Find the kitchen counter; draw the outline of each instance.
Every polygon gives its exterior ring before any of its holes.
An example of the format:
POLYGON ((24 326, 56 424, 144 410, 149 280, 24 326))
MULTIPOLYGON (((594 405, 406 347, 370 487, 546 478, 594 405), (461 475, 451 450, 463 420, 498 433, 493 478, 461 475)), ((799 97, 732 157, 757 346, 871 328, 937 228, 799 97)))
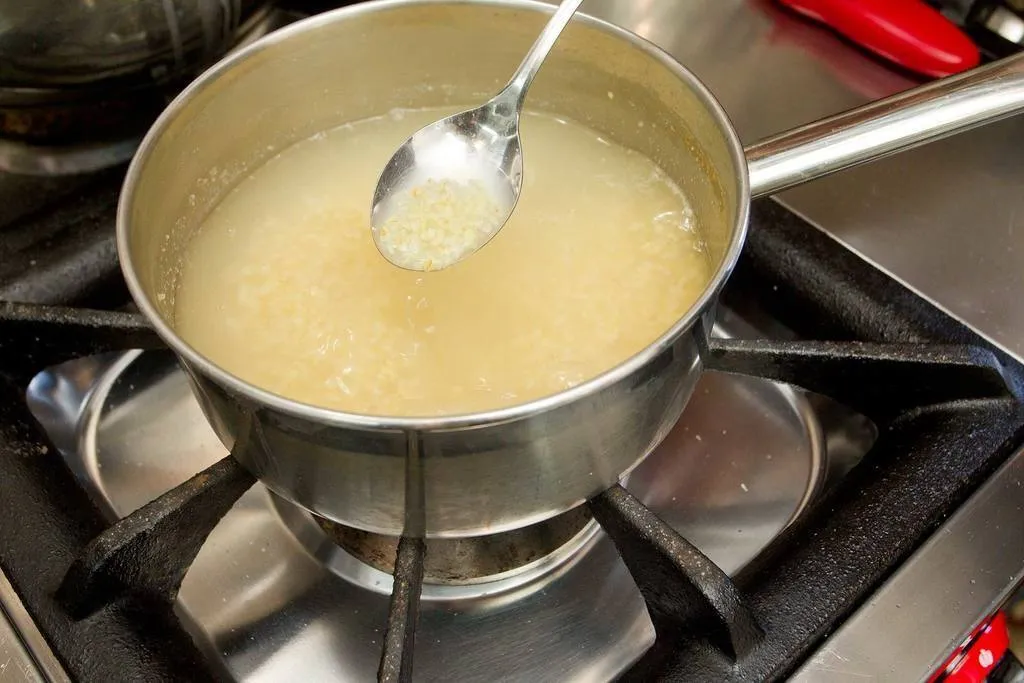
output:
MULTIPOLYGON (((1019 116, 819 180, 779 195, 784 204, 1017 357, 1024 359, 1024 270, 1020 265, 1024 252, 1024 117, 1019 116)), ((664 48, 705 81, 724 106, 746 145, 801 124, 913 87, 915 83, 845 43, 826 30, 792 17, 766 0, 590 0, 582 7, 586 12, 624 26, 664 48)))

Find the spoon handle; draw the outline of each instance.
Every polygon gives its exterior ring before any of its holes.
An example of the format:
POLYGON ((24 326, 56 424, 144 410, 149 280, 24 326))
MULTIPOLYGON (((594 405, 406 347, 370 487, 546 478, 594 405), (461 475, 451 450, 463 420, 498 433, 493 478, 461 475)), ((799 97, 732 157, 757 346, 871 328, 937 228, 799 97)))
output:
POLYGON ((517 69, 505 90, 506 94, 515 95, 517 109, 520 108, 528 88, 542 64, 558 38, 584 0, 563 0, 517 69))

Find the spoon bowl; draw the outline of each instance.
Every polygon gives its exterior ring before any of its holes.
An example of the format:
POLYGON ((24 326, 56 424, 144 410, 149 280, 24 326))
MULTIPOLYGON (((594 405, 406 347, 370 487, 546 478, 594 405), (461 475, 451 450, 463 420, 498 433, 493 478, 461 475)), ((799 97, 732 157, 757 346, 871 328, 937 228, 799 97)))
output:
POLYGON ((378 249, 393 265, 412 270, 437 269, 451 264, 438 263, 436 268, 426 268, 410 253, 403 258, 385 238, 388 225, 402 209, 401 199, 409 192, 432 181, 448 181, 462 187, 476 182, 494 203, 495 219, 484 228, 475 232, 472 239, 461 242, 457 260, 467 257, 487 244, 511 216, 520 195, 523 173, 523 157, 518 125, 519 111, 514 92, 507 88, 481 107, 458 113, 424 127, 405 141, 384 167, 374 193, 371 214, 371 230, 378 249))

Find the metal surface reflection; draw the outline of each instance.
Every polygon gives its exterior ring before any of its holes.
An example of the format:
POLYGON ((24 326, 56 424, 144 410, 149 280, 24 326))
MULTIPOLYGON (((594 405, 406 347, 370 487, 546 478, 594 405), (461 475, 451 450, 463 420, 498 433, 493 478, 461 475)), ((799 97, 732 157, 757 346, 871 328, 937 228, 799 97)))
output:
MULTIPOLYGON (((1017 302, 1024 289, 1024 271, 1018 266, 1024 246, 1024 162, 1024 119, 1017 117, 833 176, 781 194, 782 202, 1018 357, 1024 359, 1024 309, 1017 302)), ((590 0, 584 11, 633 30, 666 50, 701 77, 723 105, 746 144, 917 85, 825 31, 782 12, 766 0, 705 0, 672 3, 590 0)))

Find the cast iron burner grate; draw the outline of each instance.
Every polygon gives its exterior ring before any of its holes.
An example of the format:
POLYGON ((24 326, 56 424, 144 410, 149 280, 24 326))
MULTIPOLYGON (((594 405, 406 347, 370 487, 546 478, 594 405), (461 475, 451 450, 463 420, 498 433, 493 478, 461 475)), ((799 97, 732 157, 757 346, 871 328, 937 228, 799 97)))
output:
MULTIPOLYGON (((1024 370, 961 326, 773 202, 758 203, 747 249, 724 299, 736 309, 752 298, 800 337, 830 341, 713 340, 702 353, 707 368, 794 384, 836 399, 874 420, 880 434, 870 453, 733 580, 619 485, 588 501, 589 510, 612 540, 643 596, 656 631, 655 645, 622 677, 628 680, 759 680, 785 677, 1018 445, 1024 432, 1024 370)), ((221 676, 178 624, 173 611, 176 592, 211 529, 255 480, 229 456, 108 528, 28 412, 23 396, 29 380, 42 368, 74 358, 108 351, 163 347, 156 335, 137 314, 30 304, 0 303, 0 507, 0 563, 71 676, 82 681, 215 679, 221 676)), ((399 541, 379 680, 410 681, 425 549, 424 541, 408 535, 399 541)))

